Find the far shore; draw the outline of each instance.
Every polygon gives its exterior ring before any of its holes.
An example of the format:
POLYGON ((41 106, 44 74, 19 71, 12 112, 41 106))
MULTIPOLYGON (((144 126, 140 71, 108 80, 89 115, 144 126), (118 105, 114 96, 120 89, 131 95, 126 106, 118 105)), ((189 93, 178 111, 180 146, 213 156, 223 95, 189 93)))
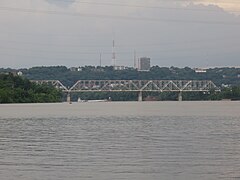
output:
POLYGON ((146 103, 167 102, 185 102, 240 102, 240 100, 228 99, 224 99, 220 100, 195 100, 197 101, 191 100, 175 101, 166 101, 168 100, 160 101, 112 101, 90 100, 88 102, 88 100, 80 102, 75 101, 69 102, 63 102, 47 103, 0 103, 0 105, 25 105, 32 104, 30 105, 36 104, 40 104, 38 105, 44 104, 42 105, 51 104, 78 104, 101 103, 146 103))

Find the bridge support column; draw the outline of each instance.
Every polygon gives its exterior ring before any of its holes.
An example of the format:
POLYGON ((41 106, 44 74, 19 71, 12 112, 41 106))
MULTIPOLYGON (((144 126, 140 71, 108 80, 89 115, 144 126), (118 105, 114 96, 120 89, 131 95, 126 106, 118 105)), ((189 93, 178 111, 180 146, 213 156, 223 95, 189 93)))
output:
POLYGON ((139 102, 143 101, 142 95, 142 91, 139 91, 138 96, 138 100, 139 102))
POLYGON ((67 102, 70 103, 71 103, 71 95, 68 91, 67 96, 67 102))
POLYGON ((182 91, 180 91, 178 95, 178 101, 183 101, 182 95, 182 91))

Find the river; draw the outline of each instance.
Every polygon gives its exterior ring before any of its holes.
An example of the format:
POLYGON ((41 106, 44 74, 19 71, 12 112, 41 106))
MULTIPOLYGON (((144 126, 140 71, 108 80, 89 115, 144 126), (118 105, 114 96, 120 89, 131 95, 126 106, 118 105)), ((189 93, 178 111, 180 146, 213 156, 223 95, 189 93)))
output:
POLYGON ((0 180, 6 180, 134 180, 171 180, 175 179, 184 180, 199 180, 240 179, 240 102, 230 102, 226 101, 214 102, 113 102, 79 103, 69 104, 65 103, 53 104, 20 104, 0 105, 0 180))

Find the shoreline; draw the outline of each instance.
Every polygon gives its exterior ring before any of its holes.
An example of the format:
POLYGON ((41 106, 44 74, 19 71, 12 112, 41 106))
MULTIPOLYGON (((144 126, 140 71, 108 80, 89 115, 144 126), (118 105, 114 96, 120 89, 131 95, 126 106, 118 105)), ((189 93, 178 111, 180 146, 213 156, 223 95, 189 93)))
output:
POLYGON ((74 101, 70 102, 57 102, 47 103, 49 102, 43 103, 0 103, 0 107, 2 105, 26 105, 43 104, 47 105, 45 104, 83 104, 104 103, 155 103, 160 102, 162 103, 167 102, 165 103, 174 102, 180 102, 178 103, 185 102, 240 102, 240 100, 222 99, 224 100, 192 100, 174 101, 169 100, 159 101, 111 101, 93 100, 88 100, 80 102, 74 101))

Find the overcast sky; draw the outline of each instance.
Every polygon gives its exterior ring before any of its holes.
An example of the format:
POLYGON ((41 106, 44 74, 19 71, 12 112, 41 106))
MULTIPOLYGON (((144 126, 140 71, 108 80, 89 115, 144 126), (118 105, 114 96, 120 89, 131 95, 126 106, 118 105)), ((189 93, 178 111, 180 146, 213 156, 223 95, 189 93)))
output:
POLYGON ((112 40, 114 39, 116 44, 116 56, 118 65, 133 66, 134 60, 134 51, 135 49, 138 57, 146 56, 151 58, 151 64, 160 66, 199 67, 230 66, 240 66, 240 0, 234 0, 149 0, 34 0, 0 0, 0 67, 22 68, 36 66, 64 65, 70 67, 74 66, 93 65, 99 65, 100 53, 102 53, 102 65, 111 65, 112 40))

